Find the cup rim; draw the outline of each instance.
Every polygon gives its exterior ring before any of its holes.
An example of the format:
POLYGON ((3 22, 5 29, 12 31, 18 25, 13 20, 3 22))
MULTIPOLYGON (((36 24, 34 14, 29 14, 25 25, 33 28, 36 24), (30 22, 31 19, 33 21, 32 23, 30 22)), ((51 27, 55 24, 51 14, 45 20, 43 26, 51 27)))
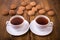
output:
POLYGON ((48 23, 42 26, 48 25, 50 22, 50 20, 47 16, 43 15, 39 15, 34 19, 37 24, 40 25, 42 24, 38 24, 36 21, 37 18, 42 17, 46 18, 48 21, 48 23))
MULTIPOLYGON (((13 16, 12 16, 9 21, 10 21, 10 24, 13 25, 11 22, 12 19, 16 17, 18 17, 22 19, 23 21, 21 24, 18 24, 21 25, 24 23, 24 20, 23 16, 17 15, 13 16)), ((18 25, 14 25, 14 26, 18 26, 18 25)))

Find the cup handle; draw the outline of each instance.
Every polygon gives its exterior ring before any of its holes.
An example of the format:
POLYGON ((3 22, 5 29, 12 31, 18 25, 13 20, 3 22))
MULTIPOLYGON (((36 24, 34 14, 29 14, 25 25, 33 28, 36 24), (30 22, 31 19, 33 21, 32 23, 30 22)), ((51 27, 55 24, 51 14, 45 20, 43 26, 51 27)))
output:
POLYGON ((54 26, 53 25, 53 22, 50 22, 50 27, 54 26))
POLYGON ((10 21, 6 21, 6 24, 10 23, 8 22, 10 21))
POLYGON ((52 24, 53 26, 53 22, 49 22, 52 24))

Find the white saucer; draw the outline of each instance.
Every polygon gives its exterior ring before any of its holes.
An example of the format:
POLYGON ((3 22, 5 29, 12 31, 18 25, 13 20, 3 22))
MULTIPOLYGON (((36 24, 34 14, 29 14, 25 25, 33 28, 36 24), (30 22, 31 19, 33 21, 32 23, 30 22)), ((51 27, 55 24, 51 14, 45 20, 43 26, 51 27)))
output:
POLYGON ((54 25, 51 25, 51 27, 48 27, 44 29, 39 29, 36 25, 34 21, 33 20, 30 24, 30 30, 35 34, 40 36, 44 36, 48 35, 52 32, 53 28, 52 26, 54 25))
POLYGON ((10 26, 10 25, 6 27, 7 32, 12 35, 17 36, 19 36, 25 34, 29 29, 29 24, 25 19, 24 26, 23 27, 18 30, 17 30, 10 26))

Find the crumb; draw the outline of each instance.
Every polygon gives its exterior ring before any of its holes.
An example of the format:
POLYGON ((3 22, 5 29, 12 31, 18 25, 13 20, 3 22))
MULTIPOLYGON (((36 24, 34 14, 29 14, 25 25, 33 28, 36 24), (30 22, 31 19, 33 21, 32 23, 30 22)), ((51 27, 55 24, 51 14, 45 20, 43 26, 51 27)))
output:
POLYGON ((32 6, 35 6, 36 4, 36 2, 30 2, 31 7, 32 6))
POLYGON ((45 12, 45 9, 41 9, 40 11, 39 9, 39 14, 45 14, 46 10, 45 12))
POLYGON ((11 4, 10 9, 16 9, 17 7, 17 5, 15 4, 11 4))
POLYGON ((28 15, 34 15, 35 14, 34 11, 28 11, 28 15))
POLYGON ((42 8, 41 5, 36 5, 37 10, 38 9, 41 9, 42 8))
POLYGON ((17 13, 19 15, 23 14, 23 11, 22 10, 18 10, 17 13))
POLYGON ((25 7, 21 6, 17 9, 20 10, 25 10, 25 7))
POLYGON ((48 15, 53 16, 55 14, 54 11, 51 10, 47 12, 48 15))
POLYGON ((16 15, 15 10, 9 10, 9 15, 15 15, 15 13, 16 15))
POLYGON ((27 5, 26 8, 27 10, 32 9, 32 6, 31 5, 27 5))

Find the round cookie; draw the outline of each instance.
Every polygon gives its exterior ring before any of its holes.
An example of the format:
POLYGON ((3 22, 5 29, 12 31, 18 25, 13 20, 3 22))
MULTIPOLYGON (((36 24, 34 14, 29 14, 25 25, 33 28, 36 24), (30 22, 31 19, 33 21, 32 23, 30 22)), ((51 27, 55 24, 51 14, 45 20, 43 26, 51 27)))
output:
POLYGON ((20 10, 25 10, 25 7, 21 6, 17 9, 20 10))
POLYGON ((31 5, 27 5, 26 8, 27 10, 32 9, 32 6, 31 5))
POLYGON ((3 10, 2 11, 2 15, 8 15, 9 13, 10 12, 6 9, 5 9, 3 10))
POLYGON ((55 14, 53 10, 51 10, 46 13, 50 16, 53 16, 55 14))
POLYGON ((15 10, 9 10, 9 15, 15 15, 15 13, 16 15, 15 10))
POLYGON ((36 2, 30 2, 31 7, 32 6, 35 6, 36 4, 36 2))
POLYGON ((40 11, 39 9, 39 14, 42 14, 40 15, 45 14, 46 10, 45 12, 45 9, 41 9, 40 11))
POLYGON ((23 11, 22 10, 18 10, 17 13, 18 15, 22 15, 23 13, 23 11))
POLYGON ((30 15, 30 16, 35 14, 35 12, 30 10, 29 12, 28 10, 28 15, 30 15))
POLYGON ((41 9, 42 8, 41 5, 37 4, 39 5, 36 5, 37 10, 38 9, 41 9))
POLYGON ((26 2, 22 2, 21 4, 22 6, 26 6, 28 4, 26 2))
POLYGON ((11 4, 10 7, 10 9, 16 9, 17 7, 17 5, 15 4, 11 4))
POLYGON ((36 13, 37 9, 36 7, 32 7, 32 11, 35 11, 36 13))

